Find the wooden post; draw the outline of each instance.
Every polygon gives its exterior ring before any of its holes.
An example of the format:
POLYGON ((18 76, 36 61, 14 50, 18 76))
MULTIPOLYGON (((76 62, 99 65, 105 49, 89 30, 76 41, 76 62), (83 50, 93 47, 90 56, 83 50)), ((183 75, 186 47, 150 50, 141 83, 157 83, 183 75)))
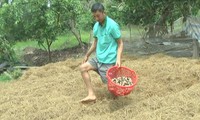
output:
POLYGON ((199 45, 198 40, 194 39, 193 40, 193 58, 197 59, 198 57, 199 59, 199 45))

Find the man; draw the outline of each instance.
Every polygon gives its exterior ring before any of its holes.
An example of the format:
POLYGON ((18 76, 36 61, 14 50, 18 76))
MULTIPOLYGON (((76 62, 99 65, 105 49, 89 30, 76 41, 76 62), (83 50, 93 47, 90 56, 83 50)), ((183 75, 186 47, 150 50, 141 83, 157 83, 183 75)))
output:
POLYGON ((92 70, 96 71, 100 76, 102 80, 103 83, 107 83, 106 74, 107 70, 111 67, 115 65, 119 67, 121 66, 121 59, 123 47, 123 43, 121 38, 121 34, 119 26, 116 22, 107 16, 106 15, 104 11, 104 6, 100 3, 94 3, 91 9, 93 16, 97 22, 95 24, 93 28, 94 40, 94 41, 86 55, 82 64, 80 67, 81 74, 84 81, 88 90, 88 96, 80 101, 83 102, 87 102, 96 101, 96 97, 92 86, 90 76, 88 72, 92 70), (88 59, 91 54, 91 53, 96 50, 96 57, 91 59, 88 62, 88 59))

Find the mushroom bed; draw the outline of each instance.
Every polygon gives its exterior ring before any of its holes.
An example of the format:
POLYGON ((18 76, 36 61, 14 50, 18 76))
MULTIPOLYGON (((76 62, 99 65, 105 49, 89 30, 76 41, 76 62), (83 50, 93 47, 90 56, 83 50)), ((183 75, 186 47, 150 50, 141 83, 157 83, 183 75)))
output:
POLYGON ((200 120, 200 61, 187 58, 176 58, 161 54, 158 54, 146 57, 138 57, 124 56, 122 60, 122 65, 132 69, 138 74, 138 82, 133 91, 129 95, 121 97, 115 97, 108 91, 107 86, 101 82, 100 78, 95 72, 91 72, 91 79, 97 98, 97 103, 83 104, 78 101, 87 96, 86 88, 79 71, 79 66, 81 63, 83 58, 75 59, 71 58, 61 62, 47 64, 47 65, 35 68, 31 68, 24 72, 23 76, 17 80, 12 80, 14 81, 0 83, 0 120, 44 120, 48 119, 61 120, 126 120, 169 120, 171 119, 176 120, 200 120))

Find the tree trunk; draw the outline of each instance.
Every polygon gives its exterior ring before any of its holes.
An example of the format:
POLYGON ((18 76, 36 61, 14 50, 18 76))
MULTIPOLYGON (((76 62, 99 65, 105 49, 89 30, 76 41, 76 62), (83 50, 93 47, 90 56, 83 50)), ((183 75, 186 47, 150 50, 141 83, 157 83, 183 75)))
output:
POLYGON ((48 61, 51 62, 52 62, 51 53, 51 47, 52 41, 49 41, 47 38, 46 40, 47 44, 48 56, 48 61))
POLYGON ((183 23, 187 21, 187 17, 191 15, 192 11, 191 12, 191 7, 190 2, 186 2, 183 4, 182 11, 183 19, 183 23))
POLYGON ((80 31, 78 32, 77 30, 73 29, 71 30, 73 34, 76 38, 78 40, 79 44, 81 47, 82 48, 84 48, 84 46, 81 38, 80 31))
POLYGON ((193 58, 197 59, 198 57, 199 59, 199 44, 197 40, 195 38, 193 41, 193 58))
POLYGON ((52 61, 51 54, 50 46, 48 46, 48 50, 49 62, 51 62, 52 61))
POLYGON ((75 20, 71 19, 71 21, 70 19, 68 25, 69 25, 71 29, 70 28, 71 31, 78 41, 80 46, 81 46, 82 49, 84 49, 84 45, 82 41, 81 36, 80 30, 77 30, 76 27, 75 20))
POLYGON ((146 37, 149 38, 155 38, 156 36, 155 27, 154 29, 154 24, 152 24, 148 26, 148 30, 146 34, 146 37))
POLYGON ((171 14, 173 9, 172 10, 172 6, 167 5, 162 11, 161 17, 159 19, 156 23, 155 26, 155 30, 154 28, 156 37, 161 37, 166 34, 168 33, 167 19, 170 15, 171 14))
POLYGON ((171 33, 173 33, 174 27, 174 22, 175 21, 171 20, 170 21, 171 33))

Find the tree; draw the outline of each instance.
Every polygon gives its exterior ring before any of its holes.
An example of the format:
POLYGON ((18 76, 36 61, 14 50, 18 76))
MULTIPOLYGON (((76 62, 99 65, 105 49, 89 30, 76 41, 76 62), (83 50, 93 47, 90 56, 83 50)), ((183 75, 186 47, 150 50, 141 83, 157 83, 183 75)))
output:
POLYGON ((48 52, 49 56, 49 61, 51 61, 51 46, 54 41, 55 41, 57 36, 61 34, 67 30, 71 31, 74 34, 78 41, 80 46, 83 47, 83 44, 81 39, 78 21, 81 18, 82 8, 80 1, 76 0, 50 0, 46 1, 40 0, 31 0, 27 1, 23 0, 17 0, 13 2, 19 7, 18 12, 19 13, 21 14, 20 19, 17 23, 23 23, 23 25, 25 32, 25 36, 28 38, 36 39, 38 41, 39 45, 43 46, 48 52))
MULTIPOLYGON (((143 25, 149 38, 156 37, 161 37, 165 34, 169 32, 168 30, 169 24, 171 27, 171 31, 173 31, 173 21, 182 16, 186 19, 188 15, 195 14, 196 14, 199 8, 200 3, 198 0, 194 0, 186 1, 188 0, 178 1, 168 0, 164 1, 152 0, 145 1, 147 0, 133 0, 135 1, 129 0, 125 0, 125 6, 123 10, 123 21, 126 21, 125 24, 130 24, 130 23, 139 25, 143 25)), ((119 1, 121 0, 116 0, 119 1)))
POLYGON ((61 32, 61 29, 58 23, 57 18, 58 17, 57 13, 50 8, 48 8, 47 3, 46 1, 38 0, 31 0, 27 2, 28 1, 17 0, 19 1, 15 1, 16 4, 21 11, 20 21, 22 22, 24 27, 26 36, 29 38, 35 39, 39 42, 37 43, 42 46, 48 51, 49 61, 51 61, 51 47, 52 43, 56 40, 56 36, 61 32))
POLYGON ((8 64, 13 64, 17 61, 16 58, 14 50, 13 51, 12 46, 15 40, 14 38, 18 36, 17 31, 18 30, 16 30, 18 26, 16 24, 16 19, 18 18, 15 13, 14 10, 15 10, 15 6, 12 6, 6 3, 2 2, 0 9, 0 41, 0 63, 3 63, 5 61, 10 63, 8 64))

